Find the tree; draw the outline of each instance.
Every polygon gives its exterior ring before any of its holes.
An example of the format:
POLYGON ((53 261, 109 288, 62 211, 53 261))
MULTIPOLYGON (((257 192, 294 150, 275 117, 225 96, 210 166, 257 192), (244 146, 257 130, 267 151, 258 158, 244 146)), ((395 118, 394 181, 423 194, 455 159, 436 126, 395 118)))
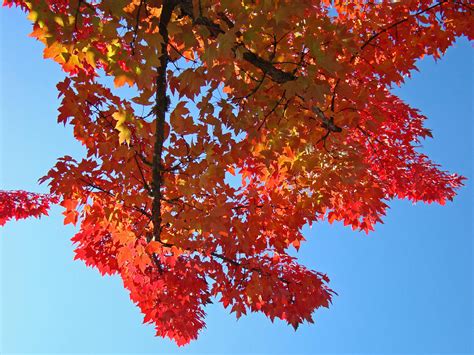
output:
POLYGON ((85 146, 88 155, 80 160, 64 155, 40 182, 49 182, 50 194, 42 195, 23 192, 1 192, 0 225, 10 219, 44 215, 52 202, 64 206, 65 223, 80 224, 73 241, 77 244, 76 257, 105 274, 119 274, 147 321, 156 325, 157 335, 170 337, 181 345, 193 340, 204 325, 204 306, 216 299, 239 317, 249 311, 261 311, 271 319, 281 318, 296 328, 303 321, 311 322, 314 309, 329 306, 334 291, 329 288, 327 275, 307 269, 288 254, 292 245, 297 250, 304 239, 300 230, 305 224, 327 219, 369 232, 385 213, 387 201, 396 198, 445 204, 462 184, 462 177, 443 171, 415 149, 423 138, 432 136, 423 123, 425 117, 392 94, 389 87, 401 84, 424 54, 438 58, 461 34, 473 39, 472 10, 468 1, 341 2, 313 1, 109 0, 36 1, 4 0, 4 5, 22 7, 33 24, 32 36, 45 44, 44 57, 57 61, 68 76, 57 86, 62 100, 57 122, 74 126, 74 136, 85 146), (115 89, 128 85, 132 90, 115 89))

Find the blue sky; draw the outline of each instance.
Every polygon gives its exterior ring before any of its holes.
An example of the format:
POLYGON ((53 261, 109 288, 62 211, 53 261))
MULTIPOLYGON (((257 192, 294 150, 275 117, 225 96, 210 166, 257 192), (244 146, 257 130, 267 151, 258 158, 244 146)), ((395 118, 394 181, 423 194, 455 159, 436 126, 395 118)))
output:
MULTIPOLYGON (((461 39, 438 64, 428 58, 419 64, 420 72, 395 92, 430 118, 426 123, 433 131, 434 139, 426 141, 422 150, 445 169, 462 174, 468 179, 455 200, 445 206, 420 204, 414 205, 406 201, 393 201, 383 224, 368 236, 337 225, 318 224, 304 231, 309 242, 303 244, 299 254, 301 263, 330 275, 332 288, 339 293, 330 309, 317 311, 315 325, 302 325, 297 332, 282 322, 272 323, 262 315, 254 314, 237 320, 218 304, 208 307, 207 326, 198 340, 183 348, 178 348, 170 341, 154 337, 154 327, 143 325, 141 313, 131 302, 118 277, 101 277, 98 272, 73 259, 73 247, 70 241, 75 229, 63 226, 60 210, 54 207, 50 217, 7 224, 0 232, 0 353, 268 353, 272 354, 369 353, 474 353, 473 302, 473 125, 473 49, 466 39, 461 39)), ((20 12, 1 8, 0 13, 0 188, 45 191, 46 187, 35 183, 61 155, 82 156, 82 150, 68 129, 56 124, 58 100, 55 84, 63 77, 56 64, 42 59, 42 45, 27 36, 31 28, 20 12)))

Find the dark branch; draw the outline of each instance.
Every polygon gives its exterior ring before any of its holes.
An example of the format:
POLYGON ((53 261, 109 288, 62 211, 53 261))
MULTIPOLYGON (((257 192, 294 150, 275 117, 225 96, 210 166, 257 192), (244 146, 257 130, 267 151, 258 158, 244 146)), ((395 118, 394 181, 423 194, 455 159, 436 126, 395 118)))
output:
POLYGON ((172 13, 174 9, 178 4, 176 0, 164 0, 159 25, 159 33, 163 40, 161 46, 160 65, 156 69, 157 74, 156 79, 156 93, 155 100, 156 106, 155 110, 156 116, 156 128, 152 170, 152 187, 153 203, 152 207, 153 227, 153 237, 155 241, 160 241, 161 230, 162 226, 162 214, 161 209, 162 195, 161 188, 163 184, 163 173, 162 156, 164 140, 165 140, 164 133, 166 121, 166 115, 169 105, 169 98, 167 95, 167 66, 169 62, 168 46, 169 42, 168 31, 168 25, 171 19, 172 13))
MULTIPOLYGON (((385 33, 392 29, 396 30, 399 25, 404 23, 410 19, 416 17, 433 9, 443 5, 443 4, 448 2, 450 0, 443 0, 417 12, 405 17, 402 19, 382 28, 377 32, 373 34, 363 43, 358 51, 351 56, 350 63, 352 63, 358 57, 359 57, 363 49, 369 45, 373 41, 380 36, 385 33)), ((331 110, 334 111, 335 107, 335 100, 337 93, 337 89, 340 82, 342 78, 338 78, 334 86, 331 101, 331 110)))
POLYGON ((132 49, 132 55, 136 54, 135 53, 135 45, 138 35, 139 23, 140 19, 141 9, 145 0, 140 0, 140 2, 138 6, 133 33, 133 38, 131 43, 130 44, 130 45, 132 49))
POLYGON ((275 67, 271 62, 264 59, 260 57, 256 54, 248 50, 243 53, 243 59, 252 64, 261 70, 265 74, 269 76, 272 80, 280 84, 286 83, 286 82, 295 80, 298 78, 294 74, 286 72, 282 70, 275 67))
MULTIPOLYGON (((244 47, 243 59, 261 70, 265 74, 269 76, 275 82, 282 84, 289 81, 296 80, 297 78, 294 74, 286 72, 277 68, 268 60, 262 58, 244 47)), ((190 17, 192 20, 194 25, 200 25, 206 27, 209 31, 212 37, 216 37, 220 34, 224 34, 225 32, 220 26, 219 24, 206 17, 201 14, 197 17, 194 16, 193 5, 193 0, 178 0, 180 9, 184 15, 190 17)), ((219 13, 218 15, 227 25, 231 29, 234 25, 230 19, 223 13, 219 13)), ((241 43, 236 46, 242 46, 241 43)))
MULTIPOLYGON (((408 16, 388 26, 383 28, 376 33, 369 37, 360 48, 360 50, 362 50, 371 42, 384 33, 385 33, 391 29, 392 29, 405 22, 412 18, 416 17, 433 9, 440 6, 445 3, 449 1, 448 0, 444 0, 439 2, 408 16)), ((357 55, 361 52, 360 51, 357 53, 353 55, 355 56, 359 56, 357 55)), ((350 60, 353 61, 353 59, 350 60)))

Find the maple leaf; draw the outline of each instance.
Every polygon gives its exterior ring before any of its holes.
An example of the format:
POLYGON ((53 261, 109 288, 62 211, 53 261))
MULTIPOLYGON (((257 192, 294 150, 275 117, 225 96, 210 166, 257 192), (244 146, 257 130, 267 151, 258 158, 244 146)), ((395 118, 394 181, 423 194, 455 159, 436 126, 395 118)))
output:
POLYGON ((72 239, 76 245, 75 256, 103 274, 118 274, 144 316, 144 322, 154 324, 158 336, 169 337, 181 346, 196 338, 204 326, 205 306, 216 299, 239 317, 253 310, 285 321, 296 329, 303 322, 312 323, 315 309, 329 307, 333 295, 327 275, 305 268, 289 255, 291 248, 303 248, 302 226, 321 220, 336 221, 367 233, 383 220, 389 200, 396 198, 444 204, 453 199, 464 178, 444 171, 415 148, 421 140, 432 135, 424 125, 425 117, 390 92, 391 86, 401 84, 424 54, 439 58, 459 35, 473 39, 473 9, 463 1, 328 1, 256 1, 172 0, 152 3, 138 0, 94 1, 40 1, 4 0, 4 6, 19 6, 33 23, 33 36, 45 45, 44 57, 56 61, 66 73, 66 79, 57 85, 61 101, 58 122, 72 126, 75 138, 83 144, 88 154, 80 161, 65 155, 40 181, 49 183, 51 194, 43 195, 20 191, 0 192, 0 225, 13 218, 45 215, 50 204, 62 201, 66 223, 78 224, 79 230, 72 239), (127 84, 134 93, 132 99, 119 88, 127 84))
POLYGON ((32 217, 40 218, 42 215, 46 215, 51 204, 55 204, 58 202, 58 198, 52 195, 28 192, 21 190, 8 191, 0 190, 0 226, 3 226, 7 222, 13 218, 17 220, 32 217))

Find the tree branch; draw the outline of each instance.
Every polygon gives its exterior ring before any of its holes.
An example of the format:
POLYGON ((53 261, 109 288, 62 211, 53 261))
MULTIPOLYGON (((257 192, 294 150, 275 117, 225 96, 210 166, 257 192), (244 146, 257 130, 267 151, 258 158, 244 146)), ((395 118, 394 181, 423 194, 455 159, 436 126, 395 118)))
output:
MULTIPOLYGON (((86 184, 86 186, 90 187, 97 190, 102 193, 104 193, 111 197, 115 199, 117 199, 117 198, 114 194, 107 190, 85 179, 81 178, 80 180, 86 184)), ((120 201, 123 207, 139 212, 144 215, 150 219, 153 217, 147 212, 147 211, 142 208, 135 206, 130 206, 126 204, 122 201, 120 201)))
POLYGON ((132 51, 132 55, 136 54, 135 53, 135 45, 138 35, 139 23, 140 19, 141 9, 145 1, 146 0, 140 0, 140 2, 138 6, 135 22, 135 26, 134 26, 132 42, 130 44, 132 51))
MULTIPOLYGON (((420 10, 419 11, 404 18, 396 22, 395 22, 388 26, 383 28, 376 33, 369 37, 360 48, 360 51, 357 53, 353 55, 357 57, 361 50, 362 50, 371 42, 384 33, 385 33, 391 29, 396 27, 412 18, 416 17, 433 9, 440 6, 445 3, 449 1, 447 0, 443 0, 424 9, 420 10)), ((352 58, 351 61, 353 60, 352 58)))
MULTIPOLYGON (((250 51, 244 46, 245 50, 243 54, 243 59, 258 68, 275 82, 282 84, 289 81, 296 80, 297 78, 294 74, 287 72, 275 67, 270 61, 265 59, 250 51)), ((219 24, 206 17, 200 15, 196 18, 194 14, 193 1, 191 0, 177 0, 183 14, 191 18, 194 24, 203 26, 207 28, 211 34, 212 37, 216 37, 220 34, 224 34, 225 32, 220 26, 219 24)), ((230 19, 223 13, 219 13, 218 15, 227 25, 231 29, 234 25, 230 19)), ((243 44, 238 42, 236 47, 243 46, 243 44)))
POLYGON ((168 25, 171 19, 172 13, 177 4, 177 0, 164 0, 159 25, 159 33, 163 40, 161 46, 160 65, 156 69, 157 74, 156 79, 156 93, 155 100, 156 128, 152 167, 152 188, 153 202, 152 207, 153 229, 153 237, 155 241, 160 241, 162 219, 161 208, 162 195, 161 188, 163 184, 163 171, 162 160, 163 146, 165 138, 164 135, 166 115, 169 105, 169 98, 167 95, 167 66, 169 62, 168 46, 169 42, 168 31, 168 25))
MULTIPOLYGON (((362 44, 360 48, 357 52, 353 54, 349 62, 349 63, 353 63, 356 58, 360 56, 360 54, 364 48, 381 35, 387 32, 392 29, 397 29, 398 26, 403 23, 414 17, 416 17, 433 9, 440 6, 449 1, 450 0, 443 0, 417 12, 405 17, 402 19, 382 28, 377 32, 373 34, 362 44)), ((337 93, 337 89, 340 82, 342 78, 338 78, 334 86, 331 101, 331 110, 334 111, 335 107, 335 100, 337 93)))

